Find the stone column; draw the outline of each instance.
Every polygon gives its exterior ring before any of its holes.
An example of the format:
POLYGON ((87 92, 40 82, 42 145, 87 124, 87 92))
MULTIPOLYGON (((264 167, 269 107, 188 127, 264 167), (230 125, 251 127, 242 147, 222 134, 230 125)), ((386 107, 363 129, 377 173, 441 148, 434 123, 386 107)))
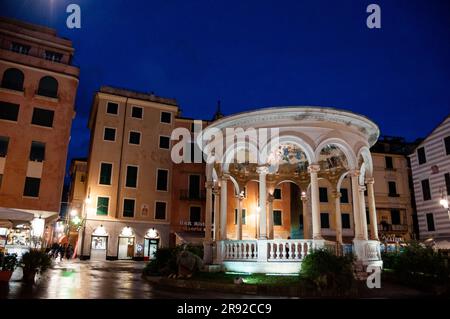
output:
POLYGON ((273 239, 274 237, 274 233, 273 214, 273 204, 274 196, 271 194, 269 194, 268 197, 268 219, 267 217, 268 225, 268 239, 273 239))
POLYGON ((336 237, 336 241, 340 244, 342 244, 342 227, 341 208, 341 204, 340 200, 341 196, 341 193, 337 191, 333 191, 332 194, 333 199, 334 197, 335 205, 335 219, 336 237))
POLYGON ((267 214, 266 199, 266 176, 268 172, 268 167, 266 166, 260 166, 257 168, 257 172, 259 175, 259 204, 260 209, 259 228, 259 239, 267 239, 266 215, 267 214))
POLYGON ((367 178, 366 180, 368 196, 369 215, 370 217, 370 239, 375 240, 379 240, 378 235, 377 215, 376 210, 374 191, 374 178, 367 178))
POLYGON ((203 243, 204 249, 203 263, 207 264, 211 264, 213 260, 212 241, 211 233, 212 223, 212 192, 213 182, 207 181, 205 184, 206 191, 205 222, 205 239, 203 243))
POLYGON ((227 227, 227 185, 228 175, 223 174, 221 178, 221 188, 220 201, 221 199, 220 206, 221 211, 220 214, 220 235, 219 235, 221 240, 225 240, 227 239, 227 235, 226 231, 227 227))
POLYGON ((318 171, 320 170, 320 166, 317 164, 312 164, 307 168, 310 174, 311 182, 311 201, 312 207, 311 205, 312 211, 312 235, 313 239, 323 239, 321 235, 320 212, 319 190, 318 181, 318 171))
POLYGON ((220 240, 220 235, 219 237, 220 231, 220 213, 219 209, 220 205, 219 206, 220 196, 220 191, 217 187, 217 189, 214 189, 213 194, 214 192, 214 240, 216 241, 220 240))
POLYGON ((361 219, 362 231, 364 239, 364 240, 368 240, 368 239, 367 218, 366 213, 365 196, 364 193, 366 189, 366 187, 364 186, 359 186, 360 207, 361 219))
POLYGON ((209 181, 208 180, 205 184, 206 192, 206 196, 205 217, 205 241, 211 241, 212 237, 211 238, 212 228, 212 192, 213 182, 209 181))
POLYGON ((312 239, 312 231, 311 233, 312 225, 311 216, 308 205, 308 198, 306 194, 306 192, 302 192, 301 200, 302 202, 303 222, 303 224, 304 230, 303 228, 304 235, 304 239, 312 239))
POLYGON ((236 239, 238 240, 242 240, 242 201, 243 197, 240 194, 235 196, 236 197, 237 215, 236 235, 236 239))
POLYGON ((360 209, 359 188, 358 178, 359 176, 359 171, 357 170, 353 170, 349 172, 349 174, 351 178, 352 190, 352 200, 353 214, 355 229, 355 239, 363 240, 364 238, 362 230, 361 219, 360 209))

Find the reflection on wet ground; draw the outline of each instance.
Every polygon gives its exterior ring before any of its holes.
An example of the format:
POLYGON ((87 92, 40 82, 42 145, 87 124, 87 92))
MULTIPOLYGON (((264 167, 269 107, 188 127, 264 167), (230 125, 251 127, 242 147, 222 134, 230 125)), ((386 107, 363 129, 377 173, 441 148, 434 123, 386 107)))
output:
POLYGON ((16 270, 8 285, 0 285, 0 299, 28 299, 32 298, 55 299, 126 299, 183 298, 248 298, 252 296, 244 295, 224 294, 201 291, 163 290, 155 288, 141 278, 144 262, 124 261, 64 261, 56 264, 42 276, 37 278, 35 286, 27 285, 21 282, 22 273, 20 268, 16 270))

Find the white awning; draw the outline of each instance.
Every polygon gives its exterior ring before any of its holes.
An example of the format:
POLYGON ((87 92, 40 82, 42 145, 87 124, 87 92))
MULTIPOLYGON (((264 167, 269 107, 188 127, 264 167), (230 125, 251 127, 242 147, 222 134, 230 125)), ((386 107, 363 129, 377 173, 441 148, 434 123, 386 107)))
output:
POLYGON ((0 207, 0 227, 2 227, 9 228, 21 223, 31 222, 34 218, 34 214, 30 212, 26 212, 7 208, 0 207))

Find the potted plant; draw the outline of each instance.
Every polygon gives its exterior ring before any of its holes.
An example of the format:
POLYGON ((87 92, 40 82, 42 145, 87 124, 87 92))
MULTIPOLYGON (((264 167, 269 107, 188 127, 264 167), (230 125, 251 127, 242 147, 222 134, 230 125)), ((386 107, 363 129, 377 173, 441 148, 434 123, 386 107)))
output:
POLYGON ((17 254, 10 254, 6 255, 2 253, 0 253, 0 282, 9 282, 10 279, 14 271, 18 264, 17 254))
POLYGON ((30 283, 34 283, 36 273, 43 272, 47 270, 51 265, 51 258, 48 254, 41 250, 31 249, 30 251, 23 254, 20 265, 23 269, 23 281, 30 283))

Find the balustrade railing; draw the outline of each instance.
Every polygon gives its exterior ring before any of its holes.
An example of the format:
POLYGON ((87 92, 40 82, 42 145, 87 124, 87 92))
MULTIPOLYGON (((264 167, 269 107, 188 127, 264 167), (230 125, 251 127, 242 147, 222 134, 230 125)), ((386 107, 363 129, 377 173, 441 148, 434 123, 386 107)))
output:
POLYGON ((307 254, 311 252, 312 248, 312 240, 267 240, 268 252, 268 261, 299 261, 303 259, 307 254))
POLYGON ((223 259, 226 260, 249 261, 256 261, 258 257, 258 245, 256 240, 236 240, 232 241, 225 241, 223 248, 223 259))

